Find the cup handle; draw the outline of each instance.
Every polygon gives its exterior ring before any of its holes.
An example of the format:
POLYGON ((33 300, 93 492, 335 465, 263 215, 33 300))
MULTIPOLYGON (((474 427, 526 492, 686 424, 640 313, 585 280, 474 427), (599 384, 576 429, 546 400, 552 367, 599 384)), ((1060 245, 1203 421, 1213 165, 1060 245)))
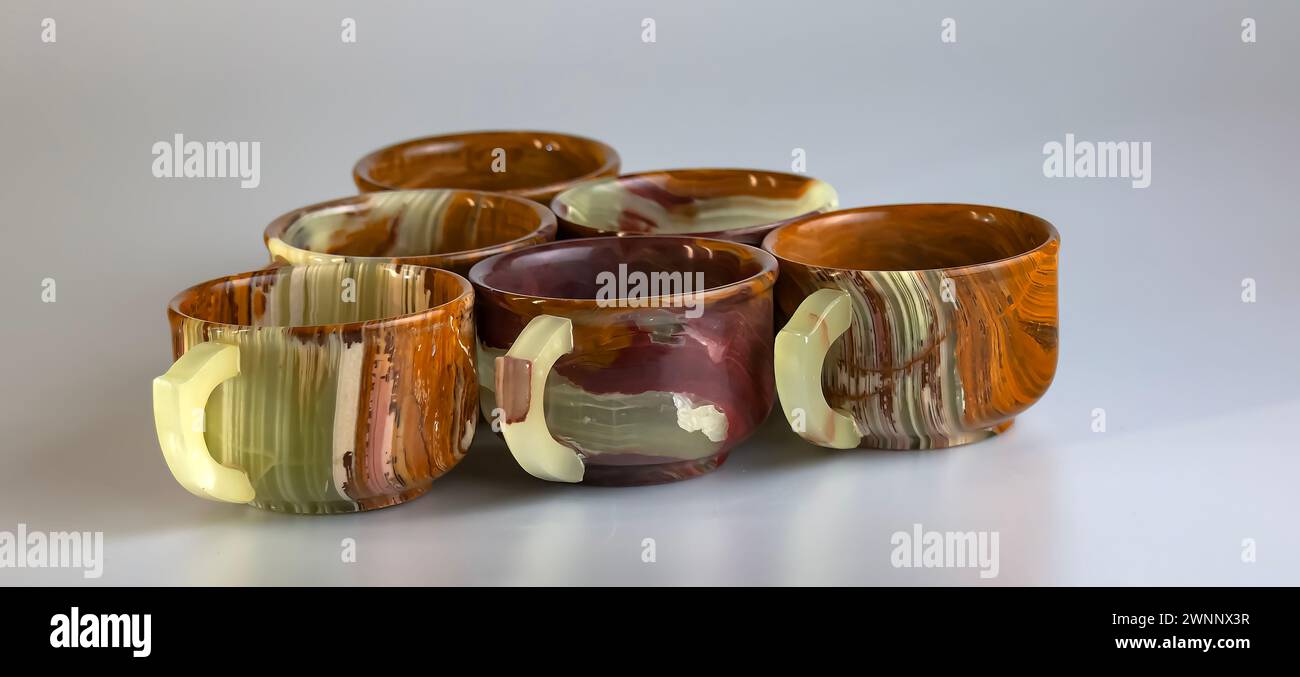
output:
POLYGON ((153 381, 154 416, 158 436, 165 460, 174 477, 185 489, 202 498, 233 503, 247 503, 253 500, 255 492, 246 473, 242 470, 221 465, 212 458, 205 441, 203 429, 204 411, 210 395, 219 384, 239 374, 239 349, 236 345, 206 342, 189 348, 164 374, 153 381))
POLYGON ((832 344, 849 329, 852 318, 852 303, 849 293, 836 289, 820 289, 807 297, 775 339, 774 366, 777 391, 787 420, 795 432, 808 441, 821 446, 842 449, 857 448, 862 436, 850 414, 831 408, 823 395, 821 377, 824 360, 832 344))
POLYGON ((573 349, 572 324, 569 319, 548 315, 538 315, 530 321, 504 356, 496 358, 495 381, 497 404, 502 410, 501 429, 508 447, 520 466, 530 474, 543 480, 576 483, 583 479, 585 467, 581 458, 570 448, 556 441, 549 431, 545 419, 543 400, 547 378, 556 360, 573 349))

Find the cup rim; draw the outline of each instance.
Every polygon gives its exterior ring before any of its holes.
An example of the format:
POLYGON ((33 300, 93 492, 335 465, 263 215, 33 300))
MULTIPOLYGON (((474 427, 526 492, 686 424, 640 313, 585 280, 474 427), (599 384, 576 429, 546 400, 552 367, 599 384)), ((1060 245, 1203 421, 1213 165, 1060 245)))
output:
POLYGON ((780 227, 797 220, 829 212, 838 206, 838 192, 830 183, 812 176, 780 171, 738 167, 684 167, 641 171, 591 179, 569 187, 555 196, 548 206, 556 215, 563 229, 585 237, 604 236, 635 236, 648 235, 696 237, 718 239, 757 234, 780 227), (824 187, 830 194, 828 203, 820 206, 816 210, 778 220, 733 228, 687 233, 629 233, 618 230, 609 230, 571 220, 567 216, 567 203, 575 193, 592 190, 609 183, 621 183, 627 180, 667 174, 689 174, 706 172, 762 175, 788 177, 824 187))
POLYGON ((968 273, 1004 266, 1010 262, 1028 257, 1060 242, 1060 233, 1049 220, 1032 213, 1020 210, 992 205, 969 203, 934 202, 930 203, 894 203, 862 206, 809 215, 789 222, 767 234, 762 243, 763 248, 781 261, 818 269, 847 272, 923 273, 927 272, 968 273), (895 270, 880 270, 826 265, 780 254, 775 250, 776 242, 782 232, 819 219, 860 213, 916 207, 943 207, 997 210, 1022 215, 1042 223, 1048 232, 1047 238, 1030 249, 995 260, 957 266, 895 270))
POLYGON ((209 320, 182 311, 179 306, 185 298, 202 290, 218 284, 250 279, 256 276, 302 267, 356 265, 343 262, 327 262, 308 264, 300 266, 273 266, 210 279, 190 286, 175 294, 167 305, 167 314, 208 325, 243 330, 272 330, 298 334, 313 334, 323 328, 328 328, 333 331, 356 331, 366 327, 399 327, 405 324, 433 320, 452 306, 461 303, 468 296, 472 307, 474 289, 466 278, 450 270, 423 265, 396 263, 385 261, 363 261, 361 265, 392 268, 395 272, 405 268, 418 268, 433 272, 434 276, 450 276, 460 286, 460 293, 453 298, 421 311, 379 318, 341 323, 331 323, 287 326, 242 324, 209 320))
POLYGON ((263 241, 269 252, 272 240, 285 248, 310 255, 363 262, 404 262, 408 264, 435 267, 439 265, 453 265, 468 259, 488 256, 522 246, 539 237, 554 237, 557 231, 556 217, 548 208, 535 201, 513 194, 453 188, 421 188, 364 193, 325 201, 297 208, 278 216, 263 231, 263 241), (283 236, 294 223, 309 215, 342 207, 361 206, 383 195, 416 193, 435 194, 460 193, 479 198, 493 198, 516 203, 532 211, 539 219, 538 226, 523 236, 504 242, 472 249, 404 256, 360 256, 344 254, 330 254, 300 247, 288 243, 283 236))
MULTIPOLYGON (((620 166, 621 158, 612 146, 594 138, 569 133, 540 130, 514 129, 487 129, 422 136, 387 145, 366 154, 353 165, 353 177, 359 188, 366 192, 401 190, 402 188, 373 178, 371 170, 380 158, 386 155, 396 153, 404 154, 410 149, 421 145, 468 140, 477 137, 496 135, 506 135, 522 137, 550 136, 590 145, 600 150, 604 159, 596 169, 578 176, 541 185, 508 190, 503 193, 526 198, 563 190, 575 183, 603 176, 620 166), (361 182, 374 188, 362 187, 361 182)), ((454 188, 449 185, 438 188, 454 188)))
MULTIPOLYGON (((505 289, 486 283, 483 279, 508 258, 533 254, 541 250, 598 246, 609 242, 609 238, 580 238, 549 242, 495 255, 476 264, 469 271, 467 277, 472 285, 494 293, 523 298, 583 304, 596 304, 598 299, 538 295, 505 289)), ((703 241, 709 245, 749 253, 759 261, 761 269, 741 279, 704 289, 699 292, 704 295, 712 295, 759 280, 760 289, 773 287, 779 270, 777 258, 772 254, 758 247, 734 241, 678 235, 627 235, 624 240, 653 240, 665 244, 703 241)), ((663 294, 651 297, 646 297, 646 301, 665 298, 663 294)))

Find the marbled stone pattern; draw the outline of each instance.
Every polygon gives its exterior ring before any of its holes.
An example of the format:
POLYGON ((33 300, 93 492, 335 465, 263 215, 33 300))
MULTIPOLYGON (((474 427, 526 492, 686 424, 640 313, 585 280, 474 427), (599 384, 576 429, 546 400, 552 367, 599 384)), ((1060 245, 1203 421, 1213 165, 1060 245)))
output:
MULTIPOLYGON (((479 379, 484 416, 491 421, 497 408, 495 365, 534 316, 548 314, 571 319, 574 349, 558 359, 545 386, 545 420, 554 438, 575 450, 586 466, 584 483, 621 485, 658 483, 691 477, 712 470, 767 417, 775 398, 772 368, 772 287, 776 277, 775 260, 757 248, 720 241, 657 236, 653 238, 604 238, 562 241, 491 259, 472 270, 479 327, 479 379), (598 273, 617 270, 620 262, 642 272, 703 272, 705 284, 698 317, 689 317, 686 307, 601 307, 595 299, 598 273)), ((514 395, 527 402, 526 392, 514 395)))
POLYGON ((1054 378, 1058 352, 1057 231, 1046 221, 1012 210, 971 205, 902 205, 837 212, 800 221, 770 235, 764 245, 780 259, 781 277, 775 292, 780 313, 787 318, 811 292, 826 287, 849 292, 854 311, 850 329, 833 345, 824 362, 822 381, 828 405, 849 412, 863 437, 860 447, 886 449, 942 448, 981 440, 1008 429, 1014 418, 1042 397, 1054 378))
POLYGON ((513 130, 469 132, 414 139, 377 150, 358 161, 353 170, 354 181, 361 192, 417 188, 456 188, 506 193, 548 205, 556 194, 582 181, 617 175, 620 165, 619 153, 605 143, 584 137, 553 132, 513 130))
POLYGON ((431 189, 381 192, 349 197, 296 209, 275 219, 267 228, 263 237, 274 263, 304 264, 349 260, 369 260, 437 267, 464 274, 477 262, 496 254, 554 240, 556 233, 556 218, 546 207, 526 199, 480 191, 431 189))
POLYGON ((828 183, 806 176, 750 169, 683 169, 638 173, 583 183, 557 196, 550 205, 560 220, 562 237, 585 237, 626 234, 686 235, 730 240, 758 246, 767 232, 793 219, 835 209, 838 203, 836 192, 828 183))
POLYGON ((176 296, 168 310, 176 358, 201 341, 236 344, 240 351, 240 374, 218 386, 207 403, 205 437, 214 460, 247 472, 256 493, 252 506, 300 514, 350 512, 390 506, 426 492, 433 480, 453 467, 468 450, 478 418, 471 288, 463 278, 430 268, 370 263, 348 263, 275 268, 205 283, 176 296), (355 301, 345 301, 342 292, 349 279, 355 282, 355 301))

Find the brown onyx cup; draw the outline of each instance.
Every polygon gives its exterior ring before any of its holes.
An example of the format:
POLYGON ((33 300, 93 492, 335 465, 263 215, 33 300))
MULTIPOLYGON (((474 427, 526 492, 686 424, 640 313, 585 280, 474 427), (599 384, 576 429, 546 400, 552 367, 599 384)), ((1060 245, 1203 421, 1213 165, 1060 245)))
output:
POLYGON ((469 276, 476 290, 482 412, 503 435, 514 457, 528 473, 545 480, 612 485, 651 484, 689 478, 712 470, 763 421, 773 405, 772 348, 772 289, 777 276, 776 260, 767 252, 743 244, 694 238, 650 236, 559 241, 493 257, 473 267, 469 276))
POLYGON ((434 480, 455 466, 469 449, 478 419, 472 288, 466 279, 449 271, 384 263, 348 262, 270 268, 207 281, 179 293, 167 308, 175 363, 153 385, 155 422, 164 458, 177 481, 194 495, 211 500, 247 504, 274 511, 315 514, 367 511, 407 501, 428 491, 434 480))
POLYGON ((578 136, 542 131, 481 131, 420 138, 389 146, 373 152, 359 160, 353 170, 354 181, 362 192, 420 188, 458 188, 504 193, 548 204, 555 195, 581 181, 617 175, 621 160, 613 148, 599 141, 578 136))
POLYGON ((608 235, 681 235, 730 240, 758 246, 768 232, 796 218, 835 209, 838 203, 836 191, 826 182, 800 175, 747 169, 683 169, 639 173, 586 182, 557 195, 550 206, 559 218, 561 237, 575 238, 608 235))
POLYGON ((303 207, 278 217, 265 229, 264 240, 274 263, 302 264, 347 261, 388 262, 448 269, 463 275, 476 263, 491 256, 554 240, 556 232, 556 218, 547 208, 530 200, 499 194, 465 190, 406 190, 364 194, 303 207))
POLYGON ((775 371, 781 405, 793 429, 808 441, 831 448, 923 449, 949 447, 985 439, 1004 431, 1046 392, 1054 377, 1058 352, 1058 231, 1046 220, 1010 209, 964 204, 914 204, 858 208, 814 216, 788 224, 767 236, 763 246, 780 260, 781 278, 775 292, 780 312, 790 320, 776 338, 775 371))

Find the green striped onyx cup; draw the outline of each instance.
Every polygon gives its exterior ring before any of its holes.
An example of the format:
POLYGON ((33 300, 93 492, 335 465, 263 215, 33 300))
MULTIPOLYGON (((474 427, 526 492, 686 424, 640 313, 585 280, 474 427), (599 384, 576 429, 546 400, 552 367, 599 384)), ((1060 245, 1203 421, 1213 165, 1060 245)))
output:
POLYGON ((381 508, 419 496, 464 457, 477 423, 478 392, 474 358, 473 292, 467 280, 452 272, 420 266, 369 262, 348 262, 272 268, 208 281, 181 292, 169 304, 168 311, 175 362, 153 385, 155 423, 164 458, 177 481, 193 494, 204 498, 294 513, 339 513, 381 508))

